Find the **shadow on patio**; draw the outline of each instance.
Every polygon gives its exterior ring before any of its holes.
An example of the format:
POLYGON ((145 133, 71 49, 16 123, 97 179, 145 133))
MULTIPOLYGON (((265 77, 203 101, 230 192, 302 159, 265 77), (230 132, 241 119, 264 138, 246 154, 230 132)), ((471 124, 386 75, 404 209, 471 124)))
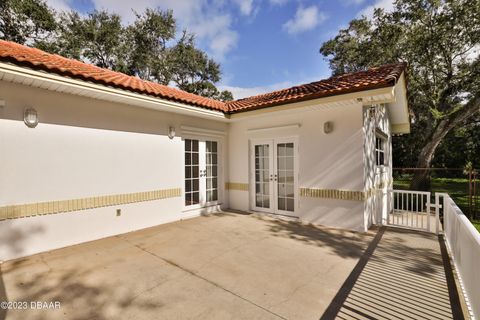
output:
MULTIPOLYGON (((8 301, 5 287, 2 274, 2 267, 0 263, 0 303, 3 301, 8 301)), ((0 308, 0 320, 2 320, 6 319, 7 310, 0 308)))
POLYGON ((362 233, 340 229, 330 228, 322 226, 309 225, 303 224, 299 222, 279 219, 272 219, 257 215, 257 219, 267 222, 269 226, 269 232, 277 237, 284 237, 300 241, 312 245, 329 248, 333 254, 337 255, 343 258, 358 258, 362 256, 366 248, 366 243, 370 242, 374 237, 377 229, 372 229, 372 231, 367 233, 362 233))
MULTIPOLYGON (((37 260, 33 262, 31 258, 16 260, 3 271, 4 275, 13 272, 16 280, 14 291, 20 296, 9 296, 9 300, 0 298, 0 300, 29 302, 27 310, 8 310, 8 315, 8 319, 23 319, 30 318, 40 320, 67 318, 68 319, 92 319, 105 320, 120 317, 124 308, 134 306, 139 309, 153 309, 162 307, 161 303, 150 303, 137 301, 135 295, 126 288, 119 287, 118 284, 103 281, 95 275, 104 271, 97 268, 85 268, 91 261, 84 263, 77 261, 78 268, 61 266, 50 266, 48 258, 42 254, 36 256, 37 260), (29 307, 31 302, 60 302, 60 309, 33 310, 29 307), (17 274, 17 270, 30 267, 27 274, 21 272, 17 274), (64 303, 73 304, 75 308, 64 309, 64 303), (32 268, 33 263, 37 265, 32 268)), ((0 290, 4 287, 3 281, 0 281, 0 290)), ((6 319, 7 313, 5 313, 0 319, 6 319)), ((102 269, 110 268, 110 266, 103 266, 102 269)))
POLYGON ((378 245, 360 259, 359 265, 364 260, 363 268, 356 267, 328 308, 320 319, 423 319, 427 318, 438 319, 463 319, 456 291, 449 282, 450 268, 442 258, 442 249, 437 237, 433 234, 392 228, 381 229, 378 239, 378 245))
POLYGON ((228 213, 213 215, 155 227, 119 236, 107 238, 8 262, 2 266, 4 284, 0 283, 0 294, 4 295, 7 288, 10 301, 60 301, 62 308, 58 310, 31 310, 26 313, 8 310, 8 319, 58 319, 113 319, 134 317, 139 319, 170 318, 245 318, 319 319, 338 319, 426 318, 451 319, 455 315, 442 256, 442 249, 436 236, 432 234, 389 228, 372 229, 368 234, 304 224, 294 221, 253 214, 248 216, 228 213))
POLYGON ((361 258, 323 315, 321 319, 420 319, 428 318, 443 319, 464 319, 452 275, 451 267, 441 242, 435 234, 396 228, 371 229, 371 233, 365 234, 304 224, 294 221, 277 219, 272 220, 260 216, 256 218, 269 222, 269 230, 274 236, 290 238, 320 247, 328 247, 335 254, 342 257, 361 258), (368 248, 359 240, 366 236, 371 237, 368 248))

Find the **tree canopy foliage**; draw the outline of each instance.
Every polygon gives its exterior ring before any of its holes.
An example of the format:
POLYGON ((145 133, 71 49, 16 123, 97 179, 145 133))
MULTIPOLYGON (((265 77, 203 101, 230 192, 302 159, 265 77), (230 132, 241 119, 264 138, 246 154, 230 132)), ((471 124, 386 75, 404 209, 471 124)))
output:
POLYGON ((0 38, 19 43, 28 43, 39 42, 50 35, 56 28, 57 24, 54 13, 43 1, 33 0, 2 0, 0 3, 0 38))
MULTIPOLYGON (((430 167, 438 147, 449 133, 451 134, 463 126, 474 123, 480 112, 480 0, 395 0, 392 13, 377 8, 371 18, 364 17, 352 20, 347 28, 340 30, 336 36, 321 46, 320 53, 328 58, 332 70, 336 74, 365 69, 374 66, 390 63, 407 62, 408 99, 412 121, 412 134, 394 139, 394 159, 406 162, 414 160, 417 167, 430 167)), ((426 171, 420 171, 410 187, 417 189, 424 189, 428 187, 429 181, 426 171)), ((466 128, 474 131, 479 129, 478 123, 466 128)))
POLYGON ((121 72, 166 85, 172 84, 180 89, 207 97, 224 100, 233 100, 232 94, 227 91, 220 92, 215 85, 221 80, 221 69, 219 64, 196 46, 194 35, 185 30, 178 35, 177 25, 172 11, 165 11, 147 8, 143 13, 135 13, 135 20, 130 24, 126 24, 118 14, 105 11, 93 11, 84 16, 75 11, 57 13, 46 5, 43 0, 3 0, 0 4, 0 38, 36 47, 49 52, 95 64, 100 67, 121 72))

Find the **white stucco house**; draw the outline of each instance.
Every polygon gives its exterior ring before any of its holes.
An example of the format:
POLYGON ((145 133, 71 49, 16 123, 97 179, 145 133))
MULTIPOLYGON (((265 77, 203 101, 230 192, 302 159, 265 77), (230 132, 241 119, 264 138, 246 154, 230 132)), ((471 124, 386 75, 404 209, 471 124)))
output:
POLYGON ((405 65, 388 65, 226 103, 209 99, 9 42, 0 41, 0 260, 6 260, 225 209, 292 216, 302 222, 365 231, 373 224, 382 224, 390 207, 388 192, 392 187, 391 135, 408 133, 410 129, 406 95, 405 65))

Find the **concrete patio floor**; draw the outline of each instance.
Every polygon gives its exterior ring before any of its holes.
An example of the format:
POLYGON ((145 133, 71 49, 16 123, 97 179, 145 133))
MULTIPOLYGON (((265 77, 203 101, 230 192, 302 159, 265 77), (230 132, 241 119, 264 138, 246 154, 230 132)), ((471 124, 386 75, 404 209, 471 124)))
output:
POLYGON ((370 319, 404 317, 422 315, 426 318, 452 318, 447 286, 438 242, 434 235, 386 229, 376 230, 364 234, 322 227, 305 226, 291 221, 271 218, 263 215, 246 215, 225 213, 172 223, 36 255, 23 259, 6 262, 1 265, 0 301, 59 301, 62 308, 55 310, 16 310, 0 311, 0 319, 261 319, 300 319, 365 318, 370 319), (381 308, 371 310, 375 301, 381 308), (408 292, 402 292, 407 286, 408 292))

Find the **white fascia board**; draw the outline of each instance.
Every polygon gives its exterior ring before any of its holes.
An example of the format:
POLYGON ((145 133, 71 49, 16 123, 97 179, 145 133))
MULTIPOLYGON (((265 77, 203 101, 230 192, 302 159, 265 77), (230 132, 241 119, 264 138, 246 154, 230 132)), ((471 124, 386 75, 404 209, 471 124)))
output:
POLYGON ((219 137, 223 137, 227 135, 227 132, 225 131, 209 129, 202 128, 183 125, 179 127, 181 128, 182 134, 199 135, 208 136, 219 137))
POLYGON ((11 76, 15 78, 23 79, 28 78, 31 82, 36 84, 43 83, 57 86, 54 91, 60 91, 73 90, 79 93, 86 90, 92 93, 96 99, 111 101, 114 99, 118 102, 125 104, 163 111, 184 114, 192 116, 221 121, 228 121, 228 117, 223 112, 205 109, 155 97, 136 93, 90 82, 75 79, 41 71, 37 71, 29 68, 21 67, 7 63, 0 63, 0 72, 11 76))
POLYGON ((410 133, 410 116, 408 106, 406 83, 405 75, 406 74, 402 73, 394 88, 395 92, 393 93, 395 98, 393 102, 387 104, 387 111, 391 125, 392 133, 397 134, 401 134, 410 133))
POLYGON ((293 129, 297 129, 301 127, 301 124, 297 123, 293 124, 292 124, 280 126, 267 127, 257 128, 247 129, 247 132, 250 133, 268 132, 273 131, 280 130, 293 129))

